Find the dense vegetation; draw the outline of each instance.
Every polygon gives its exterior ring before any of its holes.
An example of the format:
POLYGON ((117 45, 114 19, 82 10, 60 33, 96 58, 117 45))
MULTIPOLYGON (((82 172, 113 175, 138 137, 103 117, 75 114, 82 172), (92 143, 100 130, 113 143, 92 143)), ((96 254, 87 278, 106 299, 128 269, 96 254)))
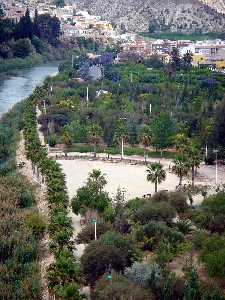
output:
POLYGON ((178 40, 189 40, 196 41, 203 40, 207 40, 219 38, 223 39, 224 37, 225 36, 221 33, 205 33, 207 34, 199 33, 186 34, 177 32, 165 32, 159 33, 149 32, 147 33, 141 33, 141 37, 142 36, 149 38, 158 39, 178 40))
POLYGON ((79 189, 72 201, 73 213, 80 213, 86 222, 76 239, 77 244, 87 244, 80 261, 82 274, 85 281, 91 288, 91 299, 127 299, 131 298, 138 299, 225 299, 219 291, 219 287, 223 288, 224 278, 224 241, 224 224, 213 227, 213 234, 203 230, 207 224, 202 221, 210 217, 214 223, 214 217, 221 211, 220 220, 224 219, 223 209, 225 200, 225 194, 221 193, 211 198, 206 198, 202 205, 194 210, 187 200, 187 194, 180 192, 160 192, 149 198, 137 198, 126 201, 124 192, 119 189, 114 199, 110 199, 104 188, 107 182, 105 176, 98 170, 94 170, 90 173, 85 185, 79 189), (97 234, 95 238, 94 226, 96 221, 97 234), (202 262, 206 271, 202 271, 202 262), (211 284, 210 277, 214 278, 211 284))
POLYGON ((60 26, 60 21, 56 17, 52 17, 46 14, 44 15, 38 15, 37 10, 34 17, 33 22, 30 17, 29 10, 27 9, 25 16, 21 17, 20 21, 17 23, 10 19, 4 18, 4 10, 0 3, 0 33, 1 31, 0 40, 0 58, 4 59, 19 58, 24 58, 32 54, 39 54, 43 55, 49 52, 54 52, 54 46, 59 46, 60 26))
POLYGON ((50 266, 48 270, 49 289, 55 295, 64 299, 80 299, 78 289, 80 282, 80 272, 79 267, 73 254, 73 242, 71 238, 73 233, 71 220, 68 215, 68 197, 65 184, 65 180, 58 163, 53 160, 48 158, 46 150, 41 145, 37 134, 36 125, 36 103, 44 96, 45 90, 39 87, 26 102, 24 116, 24 134, 26 142, 26 146, 27 156, 38 169, 45 178, 47 189, 47 198, 50 210, 50 216, 48 228, 50 239, 50 249, 54 256, 54 261, 50 266))
MULTIPOLYGON (((32 191, 24 181, 13 176, 15 169, 15 143, 18 139, 18 131, 23 127, 26 144, 27 158, 38 168, 45 180, 47 188, 47 199, 50 212, 47 229, 50 237, 49 248, 55 259, 48 269, 48 279, 50 292, 58 299, 83 299, 79 289, 87 284, 90 288, 92 299, 144 299, 222 300, 224 291, 225 243, 224 235, 225 229, 225 195, 224 191, 205 198, 200 207, 193 207, 191 192, 157 192, 158 186, 167 175, 160 163, 149 165, 145 178, 155 184, 155 194, 151 196, 126 200, 124 192, 119 189, 113 200, 105 190, 107 179, 99 170, 92 170, 84 186, 78 189, 72 200, 73 213, 80 214, 85 224, 74 242, 72 221, 68 214, 69 202, 64 176, 58 163, 47 156, 47 151, 41 144, 37 134, 36 105, 45 112, 39 119, 47 141, 52 146, 62 142, 68 151, 74 147, 92 147, 94 153, 104 150, 115 154, 123 139, 127 146, 126 151, 143 155, 152 155, 152 149, 173 151, 174 163, 171 171, 178 175, 180 188, 183 177, 190 173, 194 187, 195 172, 202 160, 201 147, 221 147, 219 155, 223 158, 224 136, 224 121, 225 99, 224 101, 225 83, 223 76, 205 69, 191 68, 191 57, 187 55, 181 58, 177 50, 173 50, 171 63, 167 66, 157 56, 141 62, 137 56, 131 61, 118 64, 114 63, 114 53, 109 53, 109 49, 93 60, 89 60, 79 50, 75 53, 72 67, 69 62, 60 66, 60 73, 56 77, 47 79, 42 87, 37 88, 34 92, 24 103, 2 119, 0 130, 0 154, 1 174, 5 177, 0 179, 4 190, 1 196, 3 208, 3 221, 0 226, 5 237, 0 250, 4 259, 1 268, 2 290, 0 296, 4 299, 40 299, 40 283, 37 267, 37 243, 45 228, 34 207, 35 202, 32 191), (97 81, 90 80, 89 67, 100 63, 104 69, 104 77, 97 81), (84 252, 79 261, 74 255, 75 244, 86 244, 84 252), (6 233, 8 226, 13 234, 9 237, 6 233), (24 122, 19 122, 20 118, 23 111, 24 122), (18 239, 23 239, 25 243, 18 243, 18 239), (98 229, 95 235, 94 223, 98 229), (12 291, 8 298, 7 290, 12 291)), ((211 157, 205 157, 208 164, 211 157)))
POLYGON ((1 234, 0 249, 0 299, 40 299, 41 287, 38 260, 38 244, 42 234, 45 229, 45 223, 39 215, 35 206, 35 190, 26 179, 18 174, 18 170, 21 166, 16 165, 15 157, 17 144, 19 137, 19 131, 22 127, 22 122, 23 102, 14 107, 11 111, 2 117, 0 125, 0 209, 1 213, 0 230, 1 234))
MULTIPOLYGON (((84 56, 75 57, 72 67, 68 64, 61 65, 59 75, 47 81, 44 87, 46 103, 46 112, 39 119, 47 140, 51 146, 61 143, 66 145, 66 150, 83 149, 89 145, 93 148, 93 152, 104 150, 109 153, 117 153, 122 139, 133 153, 152 155, 152 147, 161 150, 169 148, 176 152, 172 172, 176 173, 180 179, 179 185, 182 186, 182 178, 190 173, 194 187, 195 171, 199 166, 202 159, 201 148, 207 145, 211 150, 215 147, 221 147, 220 156, 223 157, 223 132, 221 128, 224 103, 225 82, 223 75, 206 70, 190 67, 191 56, 187 55, 181 58, 176 48, 172 54, 172 62, 167 66, 157 57, 142 61, 134 56, 132 61, 118 64, 113 63, 114 54, 104 53, 93 60, 89 60, 84 56), (91 80, 89 68, 100 61, 104 69, 104 77, 98 81, 91 80)), ((224 202, 225 197, 223 192, 215 196, 214 205, 210 206, 210 198, 207 198, 199 208, 193 208, 190 192, 156 193, 153 197, 132 199, 126 203, 123 192, 119 191, 115 199, 111 199, 105 189, 106 179, 98 169, 90 173, 85 185, 78 190, 72 201, 73 213, 80 214, 86 223, 75 242, 88 244, 81 258, 80 264, 81 276, 91 289, 92 299, 113 298, 118 289, 121 293, 118 299, 129 297, 129 288, 135 285, 134 294, 138 293, 137 299, 224 299, 217 289, 212 289, 209 277, 213 277, 213 284, 221 288, 223 284, 223 276, 224 256, 215 259, 217 250, 224 251, 224 225, 222 221, 224 216, 220 208, 224 202), (170 266, 183 256, 182 276, 176 276, 171 270, 170 266), (95 240, 94 224, 97 218, 97 240, 95 240)), ((147 179, 156 184, 156 192, 159 183, 165 179, 166 174, 160 164, 151 164, 149 168, 147 179)), ((213 161, 212 152, 210 150, 206 162, 213 161)), ((38 102, 39 108, 44 107, 40 96, 38 102)))
POLYGON ((124 154, 151 154, 150 150, 161 151, 175 146, 175 138, 176 134, 185 135, 199 150, 207 145, 209 149, 208 154, 213 161, 212 149, 221 148, 219 155, 223 157, 224 137, 224 121, 223 117, 224 105, 225 80, 223 74, 211 72, 207 69, 194 68, 190 66, 192 57, 188 54, 181 58, 176 48, 172 54, 172 63, 165 65, 158 57, 154 56, 148 60, 140 61, 138 57, 129 58, 131 61, 118 64, 113 64, 113 55, 106 53, 96 60, 89 60, 83 56, 75 59, 73 69, 67 65, 61 66, 62 73, 48 82, 46 99, 47 111, 40 119, 43 130, 51 146, 61 143, 66 144, 71 150, 90 151, 90 145, 94 150, 110 153, 118 153, 122 138, 126 145, 124 154), (104 78, 99 81, 89 81, 89 67, 100 62, 104 71, 104 78), (85 81, 77 80, 78 77, 83 77, 85 81), (54 88, 50 94, 50 84, 54 88), (87 102, 87 85, 89 88, 87 102))

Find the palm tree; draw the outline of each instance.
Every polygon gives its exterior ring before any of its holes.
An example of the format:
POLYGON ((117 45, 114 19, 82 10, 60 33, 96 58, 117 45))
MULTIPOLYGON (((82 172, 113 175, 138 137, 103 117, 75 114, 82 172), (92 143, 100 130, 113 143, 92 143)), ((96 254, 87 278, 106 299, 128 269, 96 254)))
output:
POLYGON ((187 148, 186 152, 187 154, 188 163, 190 170, 191 168, 192 180, 192 185, 194 188, 195 173, 196 169, 200 167, 201 159, 201 154, 199 149, 194 143, 190 143, 192 144, 188 147, 187 148))
POLYGON ((145 164, 147 163, 146 158, 147 160, 147 147, 149 147, 152 141, 152 135, 149 127, 147 126, 145 127, 144 127, 139 136, 139 141, 144 147, 144 154, 145 164))
POLYGON ((150 181, 155 184, 155 192, 157 192, 158 184, 159 184, 166 179, 166 173, 165 171, 160 163, 154 163, 150 165, 147 170, 147 180, 150 181))
POLYGON ((96 146, 101 142, 103 133, 102 130, 102 129, 98 124, 94 124, 89 125, 87 131, 87 135, 89 140, 93 145, 94 154, 94 158, 96 158, 96 146))
POLYGON ((179 178, 179 182, 178 186, 180 186, 182 185, 182 181, 183 177, 188 175, 189 167, 187 158, 183 155, 179 155, 175 158, 174 162, 174 166, 172 168, 172 172, 176 174, 179 178))

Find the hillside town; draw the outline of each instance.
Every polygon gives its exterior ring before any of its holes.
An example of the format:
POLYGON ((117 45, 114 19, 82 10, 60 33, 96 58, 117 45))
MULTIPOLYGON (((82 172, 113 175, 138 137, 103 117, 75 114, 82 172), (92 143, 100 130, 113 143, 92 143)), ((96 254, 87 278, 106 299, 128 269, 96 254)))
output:
POLYGON ((81 37, 88 38, 98 41, 105 44, 113 44, 118 46, 119 50, 117 60, 123 60, 123 57, 128 55, 137 55, 143 58, 148 58, 153 55, 157 54, 167 63, 170 59, 170 54, 173 48, 179 49, 181 56, 188 52, 193 54, 193 59, 192 64, 195 66, 203 66, 219 70, 225 70, 225 41, 219 39, 213 40, 198 41, 194 42, 190 40, 178 40, 178 41, 158 39, 152 39, 143 37, 135 33, 122 33, 117 31, 110 22, 102 19, 101 16, 90 15, 89 12, 80 10, 75 4, 71 5, 66 5, 62 7, 58 7, 50 1, 29 1, 22 2, 18 0, 6 0, 4 4, 5 9, 5 18, 9 18, 17 22, 24 15, 27 8, 29 8, 31 17, 34 17, 35 9, 37 9, 39 15, 44 14, 48 14, 56 17, 60 20, 62 37, 68 39, 81 37))

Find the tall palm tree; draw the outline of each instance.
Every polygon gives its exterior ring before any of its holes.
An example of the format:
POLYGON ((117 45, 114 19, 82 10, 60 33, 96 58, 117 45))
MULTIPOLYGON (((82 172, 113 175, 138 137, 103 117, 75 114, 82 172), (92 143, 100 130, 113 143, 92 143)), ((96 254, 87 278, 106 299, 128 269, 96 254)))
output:
POLYGON ((144 147, 144 153, 145 165, 147 162, 147 154, 146 156, 147 152, 147 147, 149 147, 152 141, 152 134, 149 128, 147 127, 148 126, 144 127, 139 136, 139 141, 144 147))
POLYGON ((190 168, 188 164, 188 161, 186 156, 182 155, 177 155, 177 156, 174 161, 174 166, 172 168, 172 172, 176 174, 179 178, 179 182, 178 186, 181 186, 182 184, 182 180, 184 176, 187 176, 190 168))
POLYGON ((147 170, 147 180, 150 181, 155 184, 155 192, 157 192, 158 188, 158 184, 159 184, 166 179, 166 173, 165 171, 160 163, 154 163, 150 165, 147 170))
POLYGON ((186 151, 188 160, 188 164, 191 170, 192 178, 192 185, 194 188, 195 173, 196 169, 200 167, 201 159, 201 153, 199 148, 193 143, 191 143, 191 144, 187 149, 186 151))

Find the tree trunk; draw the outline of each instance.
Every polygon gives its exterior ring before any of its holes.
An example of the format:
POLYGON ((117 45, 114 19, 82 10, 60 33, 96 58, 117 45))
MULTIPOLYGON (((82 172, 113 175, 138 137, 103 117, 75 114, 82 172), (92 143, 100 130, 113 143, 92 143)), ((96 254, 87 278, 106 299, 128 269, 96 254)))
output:
POLYGON ((94 157, 96 160, 96 144, 94 144, 94 157))
POLYGON ((157 180, 155 183, 155 193, 157 193, 157 180))
POLYGON ((194 187, 195 173, 195 169, 193 165, 192 167, 192 187, 194 187))
POLYGON ((95 293, 95 286, 96 285, 92 284, 90 286, 90 299, 92 300, 96 300, 95 293))
POLYGON ((147 166, 147 161, 146 152, 146 148, 144 151, 144 157, 145 163, 147 166))
POLYGON ((180 175, 179 186, 181 186, 182 185, 182 181, 183 177, 181 176, 180 175))

